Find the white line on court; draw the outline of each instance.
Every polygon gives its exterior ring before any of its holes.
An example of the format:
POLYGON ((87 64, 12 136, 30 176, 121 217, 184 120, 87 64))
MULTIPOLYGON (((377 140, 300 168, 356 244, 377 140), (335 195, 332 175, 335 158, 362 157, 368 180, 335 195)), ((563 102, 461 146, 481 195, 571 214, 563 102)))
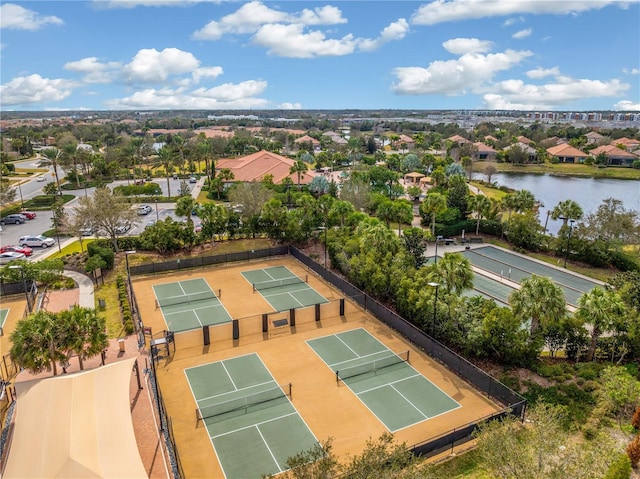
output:
POLYGON ((180 288, 182 291, 183 295, 186 295, 187 294, 183 287, 182 288, 181 282, 178 282, 178 284, 180 288))
MULTIPOLYGON (((274 383, 273 379, 265 382, 252 385, 245 388, 237 389, 233 391, 218 394, 206 397, 199 399, 196 400, 197 402, 227 395, 237 392, 246 391, 256 387, 261 386, 268 384, 272 384, 274 383)), ((260 392, 262 391, 257 391, 260 392)))
POLYGON ((279 420, 280 419, 285 418, 290 416, 299 415, 297 411, 295 411, 290 413, 257 423, 252 425, 246 426, 214 436, 209 436, 213 439, 221 437, 232 434, 248 429, 279 420))
POLYGON ((202 328, 203 324, 198 315, 196 311, 196 309, 192 309, 193 313, 202 328))
MULTIPOLYGON (((411 376, 394 381, 385 383, 379 386, 373 387, 369 389, 358 392, 357 395, 370 392, 391 385, 402 382, 408 379, 411 379, 416 377, 420 377, 423 376, 419 373, 418 373, 411 376)), ((345 378, 348 379, 350 378, 345 378)))
MULTIPOLYGON (((366 358, 388 352, 389 351, 391 351, 387 348, 386 350, 380 351, 373 353, 365 355, 359 356, 355 359, 361 359, 366 358)), ((347 363, 354 361, 354 359, 347 359, 349 360, 346 360, 331 364, 330 367, 333 368, 338 365, 340 364, 347 363)), ((384 356, 383 356, 379 359, 385 359, 389 357, 398 356, 395 354, 391 350, 392 354, 384 356)))
POLYGON ((404 399, 420 413, 425 419, 429 419, 429 416, 428 416, 420 409, 415 405, 394 386, 393 384, 389 384, 389 385, 394 390, 404 399))
POLYGON ((358 359, 360 357, 358 353, 353 350, 348 344, 341 339, 339 335, 336 334, 335 337, 341 342, 354 354, 355 354, 358 359))
POLYGON ((233 380, 225 365, 224 361, 221 361, 221 364, 223 368, 228 376, 233 386, 236 391, 238 390, 237 386, 233 380))
POLYGON ((282 470, 268 444, 268 443, 264 437, 258 426, 256 424, 256 429, 266 447, 274 462, 279 472, 282 472, 282 470))

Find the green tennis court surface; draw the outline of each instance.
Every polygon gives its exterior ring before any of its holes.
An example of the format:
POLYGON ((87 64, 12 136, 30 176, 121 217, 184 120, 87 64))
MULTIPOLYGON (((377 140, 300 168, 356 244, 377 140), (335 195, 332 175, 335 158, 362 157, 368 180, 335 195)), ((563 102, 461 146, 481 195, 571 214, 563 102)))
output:
POLYGON ((509 296, 514 290, 514 288, 482 275, 475 272, 473 279, 473 289, 464 291, 462 296, 470 297, 479 295, 495 301, 501 307, 509 307, 508 300, 509 296))
POLYGON ((153 289, 156 296, 156 306, 161 309, 168 331, 179 332, 200 328, 204 325, 215 325, 233 321, 231 317, 209 286, 202 277, 190 280, 154 285, 153 289))
POLYGON ((294 273, 284 266, 277 266, 268 268, 241 272, 243 276, 252 285, 255 293, 260 293, 276 311, 284 311, 296 308, 300 308, 328 302, 326 299, 307 284, 305 278, 298 277, 294 273))
POLYGON ((313 434, 297 412, 287 394, 290 390, 278 385, 257 354, 254 353, 187 369, 185 373, 197 404, 200 417, 204 418, 197 423, 199 427, 204 423, 226 479, 258 478, 268 474, 277 474, 287 469, 286 460, 299 452, 310 449, 318 443, 313 434))
POLYGON ((460 252, 470 260, 473 265, 519 283, 533 274, 540 276, 549 277, 562 288, 565 295, 566 302, 572 305, 577 305, 578 298, 584 293, 589 291, 595 287, 601 286, 597 283, 573 274, 563 269, 555 268, 509 252, 490 246, 486 246, 460 252))
POLYGON ((3 330, 4 324, 9 312, 9 309, 0 309, 0 334, 3 330))
POLYGON ((405 361, 403 357, 397 356, 383 344, 365 330, 361 328, 306 341, 307 343, 329 367, 344 379, 339 380, 352 390, 372 413, 392 432, 411 426, 461 407, 457 402, 437 387, 405 361))

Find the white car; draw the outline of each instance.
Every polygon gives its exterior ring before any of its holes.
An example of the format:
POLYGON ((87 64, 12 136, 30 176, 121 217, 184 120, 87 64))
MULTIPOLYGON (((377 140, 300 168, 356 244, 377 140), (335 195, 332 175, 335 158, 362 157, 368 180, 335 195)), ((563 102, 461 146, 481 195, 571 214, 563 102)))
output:
POLYGON ((38 183, 39 182, 43 182, 47 181, 47 177, 44 175, 42 175, 37 178, 38 183))
POLYGON ((137 214, 143 216, 148 214, 154 210, 148 205, 146 205, 142 204, 144 205, 139 205, 137 209, 137 214))
POLYGON ((128 223, 124 223, 126 224, 121 224, 117 225, 114 229, 115 234, 119 235, 124 234, 130 230, 132 226, 128 223))
POLYGON ((55 241, 53 238, 49 238, 42 235, 32 236, 24 236, 19 239, 18 244, 22 246, 36 247, 40 247, 45 248, 55 245, 55 241))
POLYGON ((0 254, 0 264, 6 264, 10 262, 11 261, 22 259, 26 259, 25 255, 21 253, 9 251, 1 253, 0 254))

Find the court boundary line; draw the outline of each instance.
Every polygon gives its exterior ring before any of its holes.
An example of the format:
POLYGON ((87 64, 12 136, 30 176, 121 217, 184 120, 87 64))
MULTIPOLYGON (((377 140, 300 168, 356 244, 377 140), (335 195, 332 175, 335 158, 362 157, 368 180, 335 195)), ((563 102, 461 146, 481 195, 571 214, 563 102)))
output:
MULTIPOLYGON (((354 391, 354 394, 358 394, 370 392, 379 389, 388 385, 392 385, 406 380, 421 376, 420 372, 415 371, 415 374, 412 375, 405 378, 400 379, 396 380, 374 387, 358 392, 360 393, 355 393, 354 391)), ((399 363, 397 364, 401 364, 403 363, 399 363)))
POLYGON ((262 440, 273 460, 277 468, 279 473, 283 472, 269 445, 265 438, 264 437, 260 428, 257 424, 255 427, 262 440))
MULTIPOLYGON (((384 352, 385 351, 381 351, 379 352, 373 353, 357 357, 356 359, 360 359, 370 357, 384 352)), ((345 363, 349 361, 353 361, 353 359, 342 361, 341 361, 328 366, 332 369, 337 365, 345 363)), ((394 352, 387 348, 387 350, 392 352, 393 353, 394 352)), ((383 358, 389 357, 391 356, 386 356, 383 358)))
POLYGON ((425 420, 431 419, 430 418, 430 416, 428 416, 403 394, 392 384, 388 385, 398 394, 409 404, 425 418, 425 420))
MULTIPOLYGON (((221 306, 230 320, 224 322, 210 325, 208 326, 217 326, 233 322, 233 318, 229 313, 220 299, 215 293, 204 277, 197 277, 199 278, 194 278, 184 281, 189 281, 202 280, 207 287, 209 291, 213 294, 213 298, 206 298, 217 301, 217 303, 210 306, 208 306, 214 308, 221 306)), ((159 309, 162 315, 163 320, 168 331, 171 331, 175 333, 180 333, 193 331, 199 328, 186 329, 178 331, 172 331, 162 306, 157 309, 159 309)), ((206 309, 204 308, 193 308, 182 311, 178 311, 174 313, 167 313, 167 315, 179 314, 192 311, 201 327, 204 326, 197 313, 195 312, 199 309, 206 309)), ((181 284, 181 280, 176 281, 159 284, 156 286, 167 285, 178 283, 184 294, 184 289, 181 284)), ((152 284, 152 290, 153 290, 156 302, 159 306, 159 299, 156 291, 154 287, 157 284, 152 284)), ((199 291, 191 294, 201 293, 207 291, 199 291)))
POLYGON ((221 362, 221 364, 233 386, 236 391, 238 390, 237 386, 233 380, 233 379, 227 369, 225 363, 223 359, 221 362))
MULTIPOLYGON (((456 410, 463 406, 447 393, 441 389, 438 385, 429 380, 426 376, 416 369, 408 361, 403 362, 415 372, 417 376, 421 376, 444 395, 454 402, 458 406, 442 412, 434 417, 456 410)), ((348 387, 351 392, 356 396, 365 407, 368 410, 376 417, 381 424, 391 432, 397 432, 406 428, 414 426, 425 421, 420 421, 403 427, 398 429, 392 430, 388 427, 386 423, 380 419, 375 412, 370 409, 369 407, 351 387, 343 380, 343 384, 348 387)), ((340 334, 351 331, 362 330, 384 346, 390 351, 394 352, 364 328, 361 327, 350 330, 344 331, 340 334)), ((327 367, 332 370, 331 366, 323 359, 309 343, 310 340, 305 340, 305 342, 327 367)), ((320 337, 337 336, 336 332, 330 335, 320 337)), ((387 383, 381 386, 387 385, 392 383, 387 383)), ((314 339, 321 339, 319 338, 311 338, 314 339)), ((432 418, 430 416, 427 420, 432 418)), ((356 354, 351 348, 349 348, 356 354)), ((339 337, 339 339, 344 343, 339 337)))
POLYGON ((214 398, 229 394, 236 392, 247 390, 254 387, 259 386, 265 385, 270 383, 274 381, 266 381, 268 382, 258 383, 244 388, 236 389, 232 391, 211 396, 208 396, 204 398, 196 400, 196 402, 214 398))
MULTIPOLYGON (((534 275, 544 277, 549 277, 555 283, 561 286, 573 291, 577 293, 584 294, 588 292, 583 291, 563 283, 552 276, 548 276, 532 272, 521 267, 516 266, 506 262, 478 252, 480 248, 476 250, 468 250, 471 252, 481 257, 485 258, 521 271, 530 275, 534 275)), ((497 273, 490 271, 485 268, 479 267, 479 268, 497 275, 497 273)), ((565 271, 561 271, 565 274, 570 274, 565 271)), ((547 266, 555 271, 557 270, 547 266)), ((520 284, 520 281, 515 281, 519 284, 520 284)), ((507 278, 512 282, 511 278, 507 278)))
POLYGON ((253 428, 263 424, 265 424, 276 421, 280 419, 285 418, 290 416, 299 415, 296 410, 291 412, 274 418, 262 421, 258 423, 252 424, 245 426, 220 434, 210 437, 215 438, 221 437, 239 432, 245 430, 253 428))

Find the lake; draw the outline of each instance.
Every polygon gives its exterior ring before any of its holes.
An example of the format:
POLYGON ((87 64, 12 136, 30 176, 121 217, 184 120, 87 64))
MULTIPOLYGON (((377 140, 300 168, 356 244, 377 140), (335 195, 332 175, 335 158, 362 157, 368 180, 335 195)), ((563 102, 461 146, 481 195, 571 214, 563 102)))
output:
MULTIPOLYGON (((640 212, 640 180, 621 180, 602 178, 584 178, 560 176, 545 174, 526 174, 500 173, 492 176, 492 180, 500 185, 519 190, 525 189, 531 192, 544 206, 540 208, 540 219, 543 226, 546 219, 547 210, 553 209, 560 201, 571 199, 581 206, 585 214, 595 212, 604 199, 612 197, 622 201, 625 209, 640 212)), ((561 220, 555 221, 549 219, 548 229, 551 233, 556 234, 561 225, 561 220)), ((475 173, 474 178, 486 180, 486 175, 475 173)))

